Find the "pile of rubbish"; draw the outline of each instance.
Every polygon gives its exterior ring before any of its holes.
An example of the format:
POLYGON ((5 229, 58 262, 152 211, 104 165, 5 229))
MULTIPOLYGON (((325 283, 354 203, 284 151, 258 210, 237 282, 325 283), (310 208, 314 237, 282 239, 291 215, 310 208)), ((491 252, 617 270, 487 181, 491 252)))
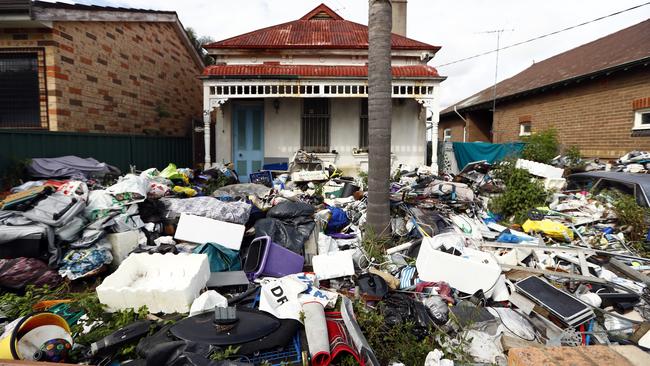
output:
POLYGON ((558 156, 551 162, 553 166, 564 168, 577 168, 582 171, 610 171, 634 173, 650 173, 650 152, 646 151, 639 151, 635 150, 627 153, 611 163, 604 163, 597 159, 584 160, 580 158, 563 155, 558 156))
MULTIPOLYGON (((561 358, 563 347, 628 345, 647 352, 650 348, 650 260, 635 246, 607 200, 587 192, 567 192, 561 169, 520 159, 512 168, 525 169, 552 193, 544 207, 531 207, 523 224, 507 224, 508 219, 490 211, 490 200, 509 189, 487 162, 470 163, 457 175, 436 176, 428 167, 395 166, 391 189, 391 223, 384 233, 373 233, 366 224, 367 200, 363 178, 343 177, 338 169, 300 151, 284 170, 262 171, 242 179, 227 165, 205 171, 170 166, 121 175, 103 163, 74 157, 33 160, 29 170, 34 179, 3 193, 0 215, 0 359, 7 359, 109 365, 445 365, 479 363, 506 365, 519 349, 551 349, 561 358)), ((620 363, 631 362, 619 348, 620 363)), ((646 363, 650 356, 642 352, 640 356, 646 363)))

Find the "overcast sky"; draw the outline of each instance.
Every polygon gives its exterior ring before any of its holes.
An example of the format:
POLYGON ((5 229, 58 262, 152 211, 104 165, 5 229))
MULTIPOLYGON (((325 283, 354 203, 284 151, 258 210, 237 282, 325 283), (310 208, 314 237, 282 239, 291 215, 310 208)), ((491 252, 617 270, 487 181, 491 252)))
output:
MULTIPOLYGON (((501 36, 501 45, 503 46, 574 25, 646 2, 648 0, 541 0, 408 0, 407 37, 443 47, 429 64, 436 66, 496 48, 496 34, 487 32, 500 29, 505 29, 501 36)), ((367 25, 368 0, 119 0, 80 0, 76 1, 60 0, 66 2, 177 11, 183 24, 196 30, 199 35, 205 35, 219 40, 264 27, 297 19, 323 2, 348 20, 367 25)), ((646 6, 543 39, 499 52, 498 79, 502 80, 514 75, 536 62, 650 18, 650 6, 646 6)), ((495 73, 495 53, 470 60, 438 68, 440 74, 449 78, 442 83, 441 106, 445 107, 469 96, 493 84, 495 73)))

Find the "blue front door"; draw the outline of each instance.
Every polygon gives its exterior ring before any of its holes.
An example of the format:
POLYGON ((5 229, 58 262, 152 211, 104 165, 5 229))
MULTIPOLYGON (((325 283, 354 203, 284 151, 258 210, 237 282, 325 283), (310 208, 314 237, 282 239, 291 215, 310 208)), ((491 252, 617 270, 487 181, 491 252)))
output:
POLYGON ((233 159, 235 168, 239 176, 241 182, 248 182, 250 173, 260 171, 262 167, 264 155, 263 136, 263 107, 260 105, 236 105, 234 109, 233 118, 233 159))

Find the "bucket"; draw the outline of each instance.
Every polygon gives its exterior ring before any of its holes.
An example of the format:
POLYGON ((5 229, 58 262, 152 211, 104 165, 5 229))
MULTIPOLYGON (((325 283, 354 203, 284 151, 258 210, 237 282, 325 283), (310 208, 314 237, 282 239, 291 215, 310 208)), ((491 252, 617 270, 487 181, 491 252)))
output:
POLYGON ((282 277, 291 274, 302 272, 304 264, 304 257, 289 250, 273 242, 269 236, 263 236, 253 240, 250 245, 247 257, 244 263, 244 271, 249 279, 249 281, 261 276, 282 277))
MULTIPOLYGON (((16 320, 5 328, 5 332, 0 340, 0 359, 32 359, 31 355, 21 355, 17 346, 20 339, 28 333, 37 328, 47 326, 53 326, 62 328, 67 335, 70 341, 72 341, 70 334, 70 328, 65 319, 58 315, 48 312, 42 312, 20 318, 16 320)), ((50 339, 46 339, 42 342, 48 341, 50 339)))

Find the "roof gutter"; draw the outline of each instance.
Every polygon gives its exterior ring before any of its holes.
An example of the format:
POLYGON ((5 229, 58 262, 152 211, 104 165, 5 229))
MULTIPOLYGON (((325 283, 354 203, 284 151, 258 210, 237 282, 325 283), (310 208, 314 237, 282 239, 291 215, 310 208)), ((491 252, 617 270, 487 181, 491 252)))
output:
MULTIPOLYGON (((291 80, 310 79, 333 80, 367 80, 367 77, 351 76, 341 76, 337 77, 333 76, 311 76, 289 75, 277 75, 259 74, 257 75, 200 75, 199 79, 209 80, 210 79, 230 79, 235 80, 258 79, 272 79, 291 80)), ((414 80, 437 81, 443 81, 447 79, 447 77, 393 77, 393 80, 414 80)))

